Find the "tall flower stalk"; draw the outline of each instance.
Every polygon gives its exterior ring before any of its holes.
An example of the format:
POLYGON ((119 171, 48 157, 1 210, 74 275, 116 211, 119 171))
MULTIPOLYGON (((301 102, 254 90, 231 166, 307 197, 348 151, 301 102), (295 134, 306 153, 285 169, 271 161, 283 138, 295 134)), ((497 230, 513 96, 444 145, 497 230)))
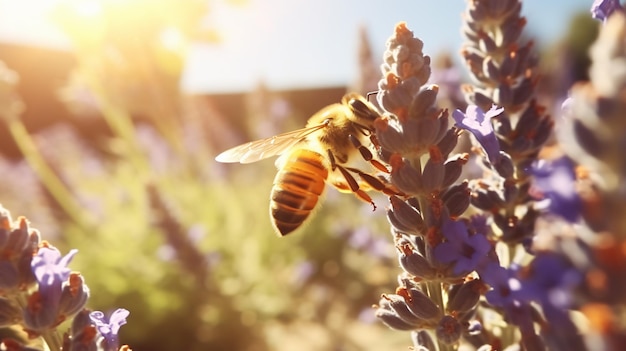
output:
POLYGON ((469 322, 475 311, 483 284, 478 279, 465 279, 467 275, 481 265, 491 248, 479 219, 460 218, 470 204, 468 182, 458 182, 463 166, 468 160, 468 154, 451 154, 457 142, 460 132, 458 128, 449 126, 449 112, 436 106, 438 87, 434 85, 424 85, 430 76, 430 58, 422 53, 423 43, 401 22, 395 29, 394 35, 388 40, 382 68, 384 77, 379 84, 378 101, 386 113, 376 126, 376 134, 380 147, 380 156, 391 166, 390 181, 402 193, 390 198, 389 220, 403 273, 398 276, 399 285, 395 293, 382 295, 376 314, 389 327, 402 330, 412 330, 416 345, 430 349, 436 344, 439 350, 453 350, 463 334, 472 333, 473 325, 469 322))
MULTIPOLYGON (((626 16, 618 1, 595 1, 593 10, 602 3, 609 3, 611 11, 605 11, 604 16, 595 17, 604 23, 597 40, 589 51, 592 62, 589 82, 574 86, 570 97, 564 105, 563 128, 556 134, 564 152, 578 163, 577 173, 578 177, 576 197, 580 204, 578 213, 582 218, 577 229, 579 241, 584 242, 584 254, 563 248, 560 255, 571 262, 578 262, 583 278, 578 288, 575 302, 589 321, 588 336, 595 338, 589 349, 619 350, 623 348, 626 338, 626 328, 623 323, 626 317, 626 285, 624 281, 626 274, 626 194, 626 160, 624 156, 626 125, 626 63, 626 16)), ((554 186, 548 190, 556 191, 554 186)))
POLYGON ((472 184, 472 205, 491 214, 499 240, 510 245, 521 243, 529 244, 532 238, 538 213, 532 206, 533 200, 528 194, 530 183, 529 167, 537 158, 540 151, 552 133, 553 121, 545 112, 545 108, 538 103, 535 97, 535 87, 538 82, 537 71, 537 60, 532 51, 533 42, 520 39, 527 20, 521 16, 522 3, 518 0, 473 0, 468 2, 464 18, 463 33, 466 39, 461 52, 474 83, 463 86, 468 103, 477 105, 485 111, 495 104, 504 110, 486 126, 497 139, 487 150, 487 157, 482 159, 485 170, 490 175, 472 184))
MULTIPOLYGON (((483 350, 519 347, 529 350, 587 350, 586 345, 568 310, 577 306, 574 294, 585 278, 576 260, 563 254, 567 249, 559 246, 547 249, 536 244, 537 222, 546 210, 568 221, 577 221, 581 203, 575 193, 576 175, 568 159, 538 162, 540 153, 553 133, 553 122, 535 98, 535 88, 538 83, 536 58, 532 52, 532 42, 520 40, 526 21, 521 15, 521 2, 517 0, 496 1, 470 0, 464 17, 463 32, 466 38, 462 53, 474 83, 463 88, 468 104, 466 111, 455 110, 451 115, 454 125, 449 125, 449 112, 436 106, 438 86, 426 85, 430 72, 430 59, 422 53, 422 43, 401 22, 387 43, 378 100, 385 113, 376 126, 380 157, 390 165, 389 181, 400 191, 390 201, 388 216, 402 271, 395 294, 383 294, 376 315, 390 328, 411 331, 416 350, 453 350, 461 344, 483 350), (472 150, 483 172, 477 180, 459 180, 463 167, 470 159, 469 153, 453 153, 462 130, 470 132, 475 146, 472 150), (537 199, 549 200, 545 209, 537 199)), ((571 251, 584 256, 586 244, 570 239, 571 251)))

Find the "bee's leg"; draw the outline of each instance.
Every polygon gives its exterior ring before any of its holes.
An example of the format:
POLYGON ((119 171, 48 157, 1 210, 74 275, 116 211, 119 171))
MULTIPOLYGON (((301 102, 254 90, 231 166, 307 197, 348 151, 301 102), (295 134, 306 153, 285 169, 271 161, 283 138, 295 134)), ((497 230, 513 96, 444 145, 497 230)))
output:
POLYGON ((392 185, 387 182, 387 184, 380 179, 373 176, 358 169, 349 167, 345 169, 357 174, 358 174, 361 179, 370 186, 374 189, 382 192, 388 195, 405 195, 396 189, 392 185))
POLYGON ((331 165, 332 170, 338 169, 342 175, 346 182, 347 183, 342 183, 336 182, 332 185, 342 191, 350 191, 356 195, 360 199, 372 205, 374 210, 377 208, 371 197, 361 189, 358 183, 354 177, 350 173, 346 168, 336 163, 335 158, 332 152, 328 149, 328 154, 331 165))
POLYGON ((354 147, 359 151, 363 159, 371 163, 374 167, 383 172, 390 173, 387 167, 377 160, 373 158, 372 152, 357 139, 354 135, 350 134, 349 138, 354 147))

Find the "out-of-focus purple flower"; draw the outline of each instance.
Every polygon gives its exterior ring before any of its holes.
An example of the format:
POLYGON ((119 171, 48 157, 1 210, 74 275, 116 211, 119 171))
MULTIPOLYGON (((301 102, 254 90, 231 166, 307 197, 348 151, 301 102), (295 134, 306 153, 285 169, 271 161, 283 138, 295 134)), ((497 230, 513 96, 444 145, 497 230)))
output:
POLYGON ((595 0, 592 5, 590 12, 591 12, 593 18, 605 22, 613 12, 618 11, 623 11, 623 9, 619 1, 620 0, 595 0))
POLYGON ((458 109, 454 111, 452 115, 456 123, 457 127, 470 131, 475 137, 484 150, 489 160, 494 165, 498 163, 500 147, 491 122, 492 118, 497 116, 503 112, 504 108, 498 108, 494 104, 486 114, 477 105, 469 105, 464 113, 458 109))
POLYGON ((291 279, 292 285, 298 288, 304 286, 315 273, 316 273, 317 269, 313 262, 305 260, 296 265, 291 279))
POLYGON ((583 280, 582 273, 577 270, 564 258, 555 253, 543 252, 536 255, 528 268, 522 271, 522 286, 523 296, 539 304, 542 308, 544 318, 554 325, 558 325, 558 328, 544 328, 542 335, 547 344, 553 345, 555 349, 579 351, 586 350, 581 335, 569 314, 568 308, 572 307, 573 290, 583 280))
POLYGON ((388 241, 383 238, 378 237, 368 228, 364 227, 360 227, 350 233, 348 237, 348 244, 355 249, 369 253, 373 257, 382 259, 389 258, 389 254, 390 250, 388 241))
POLYGON ((491 250, 491 245, 483 234, 479 233, 470 236, 466 224, 462 221, 454 221, 450 219, 445 219, 442 228, 442 232, 447 241, 439 244, 434 248, 434 256, 442 263, 454 263, 453 274, 457 275, 463 273, 468 273, 476 269, 487 257, 487 253, 491 250))
POLYGON ((121 326, 127 323, 126 319, 130 313, 128 310, 120 308, 116 310, 107 318, 103 312, 99 311, 91 312, 89 316, 103 338, 102 345, 105 351, 117 351, 119 347, 118 333, 121 326))
MULTIPOLYGON (((509 322, 518 326, 522 336, 522 341, 525 345, 542 344, 534 330, 533 323, 533 313, 528 296, 525 296, 522 290, 522 283, 518 277, 519 269, 518 265, 512 265, 508 269, 503 267, 498 263, 494 261, 480 267, 478 271, 480 278, 492 287, 485 295, 488 303, 497 307, 502 308, 509 322)), ((544 349, 542 348, 528 348, 531 349, 544 349)))
POLYGON ((508 269, 501 266, 496 262, 490 262, 479 269, 478 273, 481 279, 493 288, 485 294, 488 302, 497 307, 501 307, 506 310, 509 307, 515 307, 521 305, 519 299, 519 295, 522 288, 522 284, 517 276, 517 267, 513 266, 508 269))
POLYGON ((550 308, 565 309, 571 307, 572 289, 582 281, 582 273, 577 270, 563 258, 553 253, 539 253, 533 260, 525 273, 523 280, 523 290, 528 297, 542 305, 545 309, 550 308))
POLYGON ((574 165, 570 159, 566 157, 561 158, 548 162, 544 160, 540 160, 531 166, 531 173, 534 177, 531 192, 535 194, 539 193, 544 198, 549 199, 547 210, 551 213, 558 215, 570 222, 576 222, 580 216, 582 208, 582 202, 575 189, 575 182, 576 178, 574 170, 574 165))

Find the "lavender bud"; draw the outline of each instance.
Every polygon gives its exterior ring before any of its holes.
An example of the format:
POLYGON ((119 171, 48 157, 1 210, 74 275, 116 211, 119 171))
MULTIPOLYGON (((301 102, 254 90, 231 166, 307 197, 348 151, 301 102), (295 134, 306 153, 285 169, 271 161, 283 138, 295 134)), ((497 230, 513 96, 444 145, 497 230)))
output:
POLYGON ((450 153, 455 148, 457 144, 460 131, 457 127, 446 130, 444 137, 442 137, 437 145, 443 157, 447 158, 450 153))
POLYGON ((73 319, 70 330, 71 334, 68 350, 77 351, 96 351, 98 348, 96 343, 97 333, 96 327, 93 325, 89 316, 90 311, 86 309, 77 313, 73 319))
POLYGON ((400 318, 406 322, 415 326, 416 327, 423 326, 425 322, 422 318, 414 314, 409 310, 407 301, 406 301, 405 297, 395 294, 383 294, 382 299, 388 300, 388 305, 390 309, 396 313, 400 318))
POLYGON ((462 172, 464 166, 467 162, 469 158, 469 154, 463 153, 465 154, 457 154, 454 158, 447 161, 444 166, 445 170, 444 171, 445 174, 441 186, 443 188, 447 187, 453 184, 460 176, 462 172))
POLYGON ((393 36, 388 39, 387 44, 387 48, 384 54, 384 63, 381 68, 384 78, 379 83, 380 92, 377 97, 380 105, 387 111, 394 113, 409 105, 408 103, 395 104, 395 102, 404 100, 405 99, 392 97, 395 95, 412 97, 418 93, 419 87, 426 83, 430 75, 430 57, 424 55, 422 51, 423 47, 422 41, 414 37, 412 32, 406 27, 406 23, 399 23, 396 27, 393 36), (409 85, 402 83, 412 81, 409 85))
POLYGON ((422 89, 421 89, 413 99, 410 105, 408 115, 409 119, 413 118, 414 119, 424 118, 438 114, 439 109, 435 105, 439 88, 437 85, 431 85, 422 89))
POLYGON ((460 338, 462 334, 463 330, 462 326, 457 320, 457 319, 449 315, 446 315, 440 320, 438 325, 435 330, 436 335, 438 340, 443 342, 447 344, 453 344, 457 342, 460 338))
POLYGON ((424 194, 425 190, 423 184, 422 175, 420 171, 416 169, 405 160, 397 167, 394 167, 391 172, 391 182, 400 190, 405 193, 410 194, 417 195, 424 194))
POLYGON ((402 269, 413 276, 423 279, 428 279, 432 278, 436 276, 436 270, 432 267, 427 259, 411 247, 411 246, 407 244, 400 247, 401 252, 399 256, 399 262, 402 269))
POLYGON ((416 351, 433 351, 437 349, 430 335, 427 331, 422 330, 420 331, 411 331, 411 337, 415 350, 416 351))
POLYGON ((492 211, 503 206, 504 203, 498 192, 482 186, 475 187, 474 186, 472 190, 471 198, 470 199, 472 205, 482 210, 487 211, 492 211))
MULTIPOLYGON (((512 133, 512 129, 511 120, 508 118, 500 118, 498 119, 494 119, 494 129, 498 135, 509 135, 512 133)), ((507 115, 506 111, 503 111, 503 116, 507 115)), ((506 147, 506 143, 502 146, 503 150, 506 147)))
POLYGON ((21 252, 26 246, 28 239, 28 226, 26 220, 20 217, 20 227, 14 229, 9 232, 3 249, 12 252, 21 252))
POLYGON ((408 296, 405 296, 405 300, 407 303, 408 308, 412 313, 418 317, 423 320, 430 321, 434 320, 439 319, 441 315, 441 311, 437 305, 426 295, 423 292, 416 288, 408 288, 404 293, 408 292, 408 296))
POLYGON ((85 284, 82 276, 78 273, 71 273, 68 280, 68 284, 64 286, 61 295, 59 305, 59 313, 68 316, 73 315, 84 308, 85 305, 89 296, 89 290, 85 284))
POLYGON ((424 167, 422 175, 423 187, 427 193, 431 193, 440 189, 445 175, 445 167, 441 155, 437 152, 435 157, 431 151, 431 156, 426 163, 424 167))
POLYGON ((511 103, 512 106, 520 106, 526 103, 533 95, 535 91, 535 84, 530 78, 526 78, 517 86, 515 88, 511 103))
POLYGON ((510 85, 506 83, 500 83, 494 91, 494 95, 495 97, 494 101, 497 105, 502 106, 511 106, 513 99, 513 92, 510 85))
POLYGON ((402 232, 415 235, 424 235, 426 228, 422 218, 421 213, 411 206, 394 195, 390 197, 391 208, 388 212, 388 218, 391 224, 397 229, 402 232))
POLYGON ((439 136, 440 120, 433 118, 424 118, 420 119, 410 119, 400 123, 392 119, 387 120, 386 123, 378 123, 376 126, 376 135, 381 147, 387 151, 403 155, 419 156, 426 153, 431 145, 437 142, 436 138, 439 136))
POLYGON ((504 201, 510 203, 514 203, 517 199, 520 193, 521 189, 517 187, 517 185, 512 181, 505 181, 503 185, 503 191, 504 201))
MULTIPOLYGON (((416 91, 418 91, 422 84, 415 76, 398 82, 398 78, 391 73, 386 80, 382 80, 378 83, 379 91, 377 98, 380 106, 384 106, 387 111, 392 112, 390 109, 397 108, 400 106, 408 106, 411 102, 416 91), (394 87, 394 89, 390 91, 390 87, 394 87), (391 83, 392 81, 397 83, 391 83)), ((391 68, 383 64, 382 70, 387 70, 391 68)))
POLYGON ((384 324, 393 329, 406 331, 413 330, 417 327, 407 322, 394 312, 393 310, 385 308, 378 308, 375 313, 375 316, 381 320, 384 324))
POLYGON ((494 59, 490 56, 489 56, 484 59, 483 64, 483 74, 495 80, 500 80, 501 78, 500 72, 501 72, 494 59))
POLYGON ((444 204, 448 210, 450 217, 456 217, 460 216, 466 211, 470 204, 470 192, 468 188, 468 182, 464 180, 464 182, 453 187, 447 190, 442 197, 444 204))
POLYGON ((445 310, 449 313, 460 313, 472 310, 477 304, 482 294, 487 288, 480 279, 476 279, 460 284, 454 285, 449 292, 449 296, 448 303, 445 310))
POLYGON ((511 179, 514 175, 515 171, 515 167, 511 158, 506 152, 500 151, 499 156, 497 162, 493 165, 496 170, 499 174, 499 175, 505 179, 511 179))

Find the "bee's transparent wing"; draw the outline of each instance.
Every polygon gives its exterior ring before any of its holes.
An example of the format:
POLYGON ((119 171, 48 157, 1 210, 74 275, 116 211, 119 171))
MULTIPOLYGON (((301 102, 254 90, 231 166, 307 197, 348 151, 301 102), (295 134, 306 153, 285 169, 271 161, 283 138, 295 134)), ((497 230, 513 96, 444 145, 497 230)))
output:
POLYGON ((304 128, 267 138, 246 143, 227 150, 218 155, 215 159, 219 162, 226 163, 233 163, 238 162, 243 164, 256 162, 260 160, 279 155, 301 142, 309 135, 325 127, 328 124, 324 123, 314 126, 304 128))

